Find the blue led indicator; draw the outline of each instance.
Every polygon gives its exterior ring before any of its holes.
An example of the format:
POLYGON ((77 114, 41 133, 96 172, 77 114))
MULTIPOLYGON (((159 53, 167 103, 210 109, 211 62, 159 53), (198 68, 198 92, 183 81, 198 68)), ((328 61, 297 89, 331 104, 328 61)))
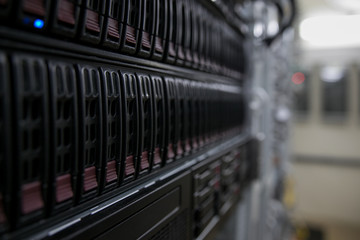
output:
POLYGON ((44 21, 40 19, 36 19, 33 24, 34 27, 40 29, 44 27, 44 21))

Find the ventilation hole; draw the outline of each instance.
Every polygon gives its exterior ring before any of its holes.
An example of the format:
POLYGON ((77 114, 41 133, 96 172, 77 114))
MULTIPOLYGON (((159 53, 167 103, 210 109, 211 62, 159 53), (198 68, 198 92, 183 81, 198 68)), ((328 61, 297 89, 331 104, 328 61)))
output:
POLYGON ((152 30, 150 29, 151 23, 150 25, 151 21, 151 17, 148 15, 146 18, 145 27, 145 31, 147 31, 148 33, 152 30))
POLYGON ((62 101, 58 101, 57 104, 56 108, 57 106, 56 112, 57 110, 57 119, 61 119, 62 117, 62 113, 63 105, 62 101))
POLYGON ((116 126, 116 122, 113 121, 111 124, 111 136, 114 138, 116 135, 116 129, 117 131, 116 126))
POLYGON ((37 91, 41 91, 42 89, 42 73, 41 75, 42 70, 39 64, 40 63, 36 61, 34 64, 34 68, 35 72, 34 70, 35 76, 34 75, 35 86, 35 90, 37 91))
POLYGON ((172 41, 175 41, 176 37, 177 27, 177 21, 176 6, 176 1, 174 0, 173 3, 173 13, 176 13, 174 14, 173 15, 173 22, 172 37, 172 41))
POLYGON ((107 134, 108 132, 107 136, 110 137, 111 137, 112 133, 111 135, 112 128, 111 130, 111 123, 113 122, 109 121, 108 120, 107 126, 108 130, 107 134))
POLYGON ((189 29, 190 35, 190 40, 189 47, 190 49, 193 45, 193 38, 194 40, 193 31, 193 23, 192 25, 193 21, 192 23, 193 16, 192 12, 190 9, 189 18, 191 21, 190 26, 189 24, 190 30, 189 29))
POLYGON ((148 125, 149 121, 148 118, 145 118, 144 123, 145 131, 148 130, 148 125))
POLYGON ((138 11, 139 7, 137 5, 137 0, 132 0, 131 2, 131 6, 130 21, 130 25, 134 27, 135 27, 135 26, 137 22, 138 15, 138 11))
POLYGON ((108 161, 111 160, 111 146, 113 145, 108 145, 107 148, 107 159, 108 161))
POLYGON ((144 113, 146 116, 149 112, 149 107, 150 103, 149 105, 149 100, 146 100, 144 103, 144 113))
POLYGON ((90 92, 92 92, 90 79, 89 72, 86 68, 84 71, 84 78, 85 82, 84 80, 85 86, 85 93, 88 95, 92 93, 90 92))
POLYGON ((184 101, 182 101, 184 100, 180 101, 180 115, 181 115, 180 119, 183 119, 184 117, 184 101))
POLYGON ((23 62, 22 60, 22 65, 23 81, 24 81, 23 84, 24 92, 30 91, 31 89, 30 70, 28 62, 24 60, 23 62))
POLYGON ((56 171, 57 173, 61 173, 62 171, 62 155, 58 155, 56 165, 56 171))
POLYGON ((40 99, 36 98, 38 99, 33 100, 31 108, 31 118, 34 119, 34 120, 39 118, 41 110, 40 111, 41 106, 41 103, 40 99))
POLYGON ((29 140, 28 131, 23 131, 23 150, 26 151, 29 147, 29 140))
POLYGON ((63 143, 62 140, 62 132, 61 128, 58 128, 57 131, 57 146, 60 147, 61 147, 63 143))
POLYGON ((94 10, 95 10, 99 11, 100 9, 100 2, 98 0, 94 0, 94 10))
POLYGON ((60 95, 64 93, 64 85, 62 72, 59 66, 58 68, 57 66, 56 71, 56 75, 57 91, 58 95, 60 95))
POLYGON ((36 129, 32 131, 32 149, 38 149, 40 146, 40 141, 41 135, 39 130, 37 129, 36 129))
POLYGON ((174 117, 175 103, 174 99, 173 101, 172 99, 170 102, 170 108, 171 116, 174 117))
POLYGON ((69 146, 71 142, 71 135, 70 128, 68 127, 64 129, 64 144, 65 146, 69 146))
POLYGON ((85 166, 86 168, 89 164, 89 151, 87 148, 85 151, 85 166))
POLYGON ((96 116, 97 102, 94 100, 90 102, 90 106, 88 107, 90 107, 89 111, 90 115, 91 118, 95 118, 96 116))
POLYGON ((89 126, 87 126, 85 131, 86 133, 85 132, 86 136, 85 140, 88 141, 89 139, 89 126))
POLYGON ((162 119, 163 118, 159 117, 157 119, 157 125, 158 129, 161 129, 162 125, 162 119))
POLYGON ((119 10, 120 12, 119 8, 120 10, 122 5, 122 0, 120 4, 118 3, 120 2, 116 1, 114 3, 114 11, 113 15, 114 19, 118 19, 119 17, 119 13, 120 15, 119 10))
POLYGON ((72 104, 70 100, 66 101, 65 100, 63 107, 63 119, 66 120, 70 119, 72 110, 72 104))
POLYGON ((146 2, 146 13, 149 14, 150 12, 150 1, 148 0, 146 2))
POLYGON ((88 101, 86 101, 85 112, 85 116, 88 117, 89 117, 90 102, 88 101))
POLYGON ((112 102, 111 107, 111 114, 114 118, 117 114, 116 115, 118 107, 118 102, 115 100, 116 101, 112 102))
POLYGON ((39 158, 34 158, 32 161, 32 166, 30 166, 31 171, 32 170, 31 174, 31 178, 34 179, 38 178, 39 176, 39 158))
POLYGON ((156 135, 156 143, 155 144, 158 148, 160 145, 160 141, 161 139, 160 138, 162 133, 160 130, 156 135))
POLYGON ((131 90, 130 82, 131 80, 128 75, 124 75, 124 77, 127 81, 126 82, 126 92, 129 96, 130 95, 132 91, 131 90))
POLYGON ((93 146, 90 150, 89 161, 89 165, 94 165, 95 163, 96 152, 96 148, 94 147, 93 146))
POLYGON ((145 132, 144 141, 145 145, 148 144, 149 134, 148 128, 145 132))
POLYGON ((131 26, 135 26, 136 11, 134 10, 132 10, 130 16, 130 20, 129 25, 131 26))
POLYGON ((109 13, 110 17, 114 17, 114 6, 115 8, 114 4, 115 6, 114 0, 112 2, 111 0, 109 13))
POLYGON ((129 133, 130 135, 134 133, 134 129, 135 121, 134 120, 130 120, 129 125, 129 133))
POLYGON ((133 143, 133 138, 130 138, 128 142, 128 153, 127 154, 128 156, 133 154, 133 146, 134 148, 133 143))
POLYGON ((185 9, 183 5, 182 8, 182 43, 184 46, 185 40, 185 28, 186 26, 184 25, 186 24, 185 20, 186 22, 185 17, 185 9))
POLYGON ((171 138, 174 138, 175 131, 174 130, 175 115, 174 113, 175 109, 175 105, 174 100, 171 100, 170 103, 170 109, 171 107, 170 111, 171 125, 170 129, 171 133, 171 138))
POLYGON ((162 111, 162 102, 160 99, 157 103, 157 112, 159 116, 162 111))
POLYGON ((99 73, 95 70, 93 70, 91 71, 92 75, 92 79, 91 77, 93 90, 94 95, 96 93, 98 93, 97 82, 98 84, 97 78, 98 80, 98 74, 96 73, 99 73))
POLYGON ((92 142, 96 140, 96 125, 94 124, 93 123, 90 127, 90 139, 92 142))
POLYGON ((112 94, 113 93, 112 88, 112 81, 110 72, 106 72, 106 76, 107 88, 108 96, 112 94))
POLYGON ((66 85, 68 93, 73 93, 74 91, 74 89, 73 82, 74 84, 72 72, 70 67, 67 66, 65 70, 66 72, 66 80, 67 84, 66 85))
POLYGON ((29 179, 29 165, 28 161, 24 160, 26 161, 23 161, 23 179, 25 180, 29 179))
POLYGON ((113 89, 113 92, 117 95, 115 96, 119 96, 120 92, 119 83, 119 78, 118 73, 117 75, 114 71, 112 74, 113 81, 114 79, 113 84, 114 91, 113 89))
POLYGON ((23 99, 23 107, 22 111, 23 109, 22 115, 22 119, 27 119, 28 115, 29 106, 29 102, 28 99, 24 98, 26 99, 23 99))
POLYGON ((158 85, 160 85, 158 81, 155 82, 155 86, 154 90, 156 95, 160 95, 160 86, 158 85))
POLYGON ((165 23, 164 14, 165 10, 164 9, 164 0, 161 0, 160 3, 160 8, 159 13, 160 11, 159 22, 159 35, 160 37, 164 37, 164 21, 165 23))
POLYGON ((114 142, 112 145, 111 143, 110 150, 110 158, 112 159, 116 158, 115 152, 116 146, 114 142))
POLYGON ((89 8, 95 11, 99 11, 99 1, 97 0, 90 0, 89 3, 89 8))
POLYGON ((134 102, 133 101, 129 101, 128 104, 127 108, 128 106, 128 114, 130 117, 133 116, 134 110, 134 102))
POLYGON ((70 153, 65 153, 64 156, 64 167, 63 172, 66 172, 70 170, 71 157, 70 153))
POLYGON ((119 3, 118 3, 120 7, 119 6, 120 11, 119 9, 119 14, 122 13, 123 5, 124 5, 124 1, 120 0, 119 1, 119 3))

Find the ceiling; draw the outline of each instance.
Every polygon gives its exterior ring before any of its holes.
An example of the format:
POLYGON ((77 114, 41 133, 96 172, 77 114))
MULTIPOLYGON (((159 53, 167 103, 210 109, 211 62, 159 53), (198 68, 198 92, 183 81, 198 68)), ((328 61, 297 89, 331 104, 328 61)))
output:
POLYGON ((357 29, 360 24, 360 0, 297 0, 298 13, 295 25, 299 42, 303 49, 321 49, 354 48, 360 48, 360 33, 357 29))
POLYGON ((335 14, 349 14, 347 15, 356 14, 360 14, 360 0, 297 0, 297 2, 299 13, 299 18, 302 19, 313 16, 335 14))

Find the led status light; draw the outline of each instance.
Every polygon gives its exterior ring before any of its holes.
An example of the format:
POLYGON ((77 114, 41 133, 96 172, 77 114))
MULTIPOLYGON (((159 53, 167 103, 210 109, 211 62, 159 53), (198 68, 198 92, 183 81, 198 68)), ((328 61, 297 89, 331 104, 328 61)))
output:
POLYGON ((33 24, 34 27, 40 29, 42 29, 44 26, 44 21, 40 19, 36 19, 33 24))

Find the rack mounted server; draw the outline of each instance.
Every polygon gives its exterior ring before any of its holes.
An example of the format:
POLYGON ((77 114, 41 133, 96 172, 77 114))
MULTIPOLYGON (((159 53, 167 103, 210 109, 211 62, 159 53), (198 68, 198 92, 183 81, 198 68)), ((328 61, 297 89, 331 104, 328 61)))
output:
POLYGON ((190 0, 130 0, 126 1, 70 0, 21 0, 17 1, 1 0, 0 5, 0 137, 0 239, 30 238, 35 239, 119 239, 188 239, 209 237, 239 198, 242 190, 257 174, 257 142, 246 138, 246 99, 244 91, 245 55, 243 44, 244 38, 240 31, 229 22, 229 16, 224 17, 224 12, 210 2, 190 0))

